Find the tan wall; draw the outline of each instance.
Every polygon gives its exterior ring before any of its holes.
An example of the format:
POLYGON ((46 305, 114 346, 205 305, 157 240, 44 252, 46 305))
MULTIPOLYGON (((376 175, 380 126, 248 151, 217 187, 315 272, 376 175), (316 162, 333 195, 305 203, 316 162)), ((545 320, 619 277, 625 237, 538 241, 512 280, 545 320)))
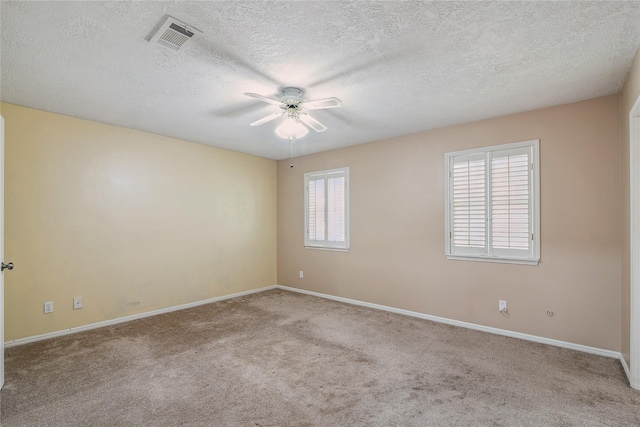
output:
POLYGON ((621 353, 630 368, 630 247, 630 174, 629 169, 630 159, 629 155, 630 133, 629 113, 640 93, 640 49, 636 54, 635 59, 620 96, 620 116, 622 155, 622 189, 623 193, 622 216, 622 243, 623 247, 622 272, 621 331, 622 329, 621 353))
POLYGON ((7 341, 276 284, 276 165, 273 161, 160 136, 2 103, 1 112, 6 121, 5 238, 6 259, 15 263, 15 269, 5 276, 5 337, 7 341), (83 296, 84 310, 72 310, 72 298, 83 296), (54 301, 55 313, 43 315, 43 301, 54 301))
POLYGON ((278 283, 299 288, 585 345, 616 351, 620 351, 621 214, 619 96, 611 96, 592 100, 415 134, 294 159, 295 167, 290 169, 288 160, 278 162, 278 283), (444 253, 444 153, 451 151, 540 138, 541 170, 541 263, 537 266, 501 264, 446 260, 444 253), (350 166, 351 194, 351 249, 349 253, 303 249, 303 173, 342 166, 350 166), (510 316, 502 316, 497 309, 499 299, 507 299, 510 316), (554 310, 555 316, 547 317, 546 310, 554 310), (304 270, 304 280, 298 277, 298 270, 304 270))

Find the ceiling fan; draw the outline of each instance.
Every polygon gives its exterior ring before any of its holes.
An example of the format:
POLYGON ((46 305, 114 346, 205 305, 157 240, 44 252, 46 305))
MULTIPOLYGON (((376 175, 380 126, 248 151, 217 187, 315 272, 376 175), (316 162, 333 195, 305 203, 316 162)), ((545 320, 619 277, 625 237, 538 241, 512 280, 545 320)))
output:
POLYGON ((286 121, 276 128, 276 134, 281 137, 286 139, 290 139, 295 136, 296 139, 300 138, 308 133, 307 126, 317 132, 323 132, 328 128, 306 112, 309 110, 313 110, 335 108, 342 107, 342 102, 338 99, 334 97, 315 100, 307 101, 302 98, 302 90, 298 88, 289 87, 283 89, 280 100, 270 98, 254 93, 245 93, 244 95, 279 107, 282 111, 275 112, 265 117, 250 124, 252 126, 258 126, 266 123, 286 115, 286 121))

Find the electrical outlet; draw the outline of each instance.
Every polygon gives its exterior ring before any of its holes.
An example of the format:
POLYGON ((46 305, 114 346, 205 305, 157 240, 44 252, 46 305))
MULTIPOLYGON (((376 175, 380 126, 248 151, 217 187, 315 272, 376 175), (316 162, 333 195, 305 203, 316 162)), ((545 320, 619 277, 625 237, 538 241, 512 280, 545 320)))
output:
POLYGON ((499 300, 499 312, 507 312, 507 301, 505 300, 499 300))
POLYGON ((54 309, 53 302, 51 301, 47 301, 49 302, 44 302, 44 312, 45 314, 52 313, 54 309))
POLYGON ((299 271, 299 277, 302 278, 304 277, 304 275, 303 271, 299 271))
POLYGON ((82 297, 75 297, 73 300, 73 308, 74 310, 83 308, 83 304, 82 297))

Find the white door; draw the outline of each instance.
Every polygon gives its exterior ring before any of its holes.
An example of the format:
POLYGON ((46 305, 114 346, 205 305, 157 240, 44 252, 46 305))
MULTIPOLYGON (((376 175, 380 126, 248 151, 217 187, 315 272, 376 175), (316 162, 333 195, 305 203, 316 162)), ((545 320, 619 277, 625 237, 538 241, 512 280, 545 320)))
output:
POLYGON ((631 241, 630 262, 630 335, 629 380, 632 388, 640 390, 640 95, 629 113, 630 133, 630 205, 631 209, 630 218, 630 237, 631 241))
MULTIPOLYGON (((3 228, 4 222, 4 118, 0 115, 0 261, 2 264, 2 272, 5 272, 4 259, 4 232, 3 228)), ((4 384, 4 274, 0 274, 0 390, 4 384)))

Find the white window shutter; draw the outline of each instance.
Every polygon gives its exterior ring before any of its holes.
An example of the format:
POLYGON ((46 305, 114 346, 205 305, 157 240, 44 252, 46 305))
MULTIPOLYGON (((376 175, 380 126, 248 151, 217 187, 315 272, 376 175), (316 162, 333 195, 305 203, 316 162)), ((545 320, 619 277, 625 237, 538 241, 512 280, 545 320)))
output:
POLYGON ((446 195, 446 255, 450 259, 477 260, 537 265, 540 258, 539 232, 540 228, 539 160, 539 139, 509 144, 460 151, 445 154, 446 179, 448 184, 446 195))
POLYGON ((349 249, 348 222, 348 168, 330 170, 305 174, 306 195, 305 200, 305 246, 336 249, 349 249))
POLYGON ((515 257, 532 257, 531 222, 532 215, 531 160, 531 149, 527 147, 496 151, 491 153, 491 251, 494 256, 515 257))
POLYGON ((325 182, 324 177, 317 177, 308 181, 308 239, 312 241, 323 240, 325 232, 325 227, 324 206, 325 202, 324 195, 325 191, 324 186, 325 182))
POLYGON ((451 174, 450 180, 451 184, 451 245, 453 253, 462 255, 479 254, 486 254, 487 250, 486 175, 486 160, 484 154, 476 154, 452 157, 450 170, 451 174))
POLYGON ((346 238, 345 228, 346 208, 346 201, 345 197, 346 185, 346 180, 344 173, 327 175, 327 228, 327 235, 326 239, 330 242, 345 242, 346 238))

